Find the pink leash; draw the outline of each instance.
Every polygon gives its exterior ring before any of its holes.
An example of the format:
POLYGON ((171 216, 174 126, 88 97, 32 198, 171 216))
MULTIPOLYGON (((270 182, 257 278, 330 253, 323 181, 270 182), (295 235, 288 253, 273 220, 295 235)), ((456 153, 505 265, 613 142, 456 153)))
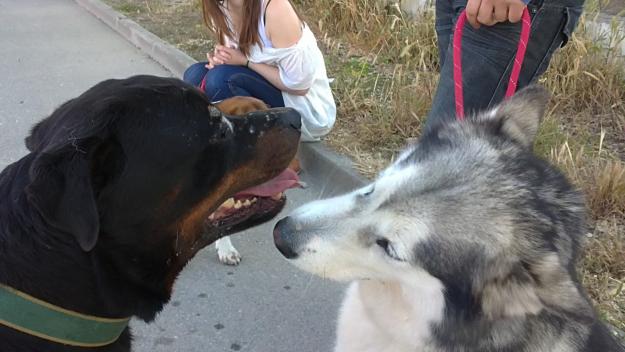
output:
MULTIPOLYGON (((463 30, 467 20, 466 12, 464 10, 459 17, 456 26, 453 41, 453 56, 454 70, 453 75, 455 87, 455 103, 457 119, 464 120, 464 103, 462 77, 462 54, 461 45, 463 30)), ((522 17, 522 28, 516 54, 505 97, 508 98, 515 94, 522 64, 524 59, 531 28, 531 21, 528 10, 525 7, 522 17)))

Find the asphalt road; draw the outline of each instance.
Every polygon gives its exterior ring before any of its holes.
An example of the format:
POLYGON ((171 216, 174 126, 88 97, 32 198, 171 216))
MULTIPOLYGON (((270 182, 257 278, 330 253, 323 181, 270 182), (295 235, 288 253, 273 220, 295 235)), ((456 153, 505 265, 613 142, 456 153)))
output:
MULTIPOLYGON (((213 247, 203 249, 179 276, 172 301, 151 325, 133 320, 132 326, 135 337, 134 350, 145 352, 197 351, 318 352, 331 351, 337 310, 342 293, 342 285, 317 279, 290 266, 273 247, 270 223, 234 237, 233 242, 244 258, 239 267, 228 267, 218 263, 213 247)), ((53 111, 56 107, 102 80, 109 78, 122 78, 137 74, 150 74, 167 76, 171 74, 70 0, 0 0, 0 169, 22 157, 27 152, 23 141, 32 125, 53 111)), ((289 208, 320 196, 328 181, 312 180, 305 173, 301 176, 310 185, 309 189, 289 191, 289 208)))

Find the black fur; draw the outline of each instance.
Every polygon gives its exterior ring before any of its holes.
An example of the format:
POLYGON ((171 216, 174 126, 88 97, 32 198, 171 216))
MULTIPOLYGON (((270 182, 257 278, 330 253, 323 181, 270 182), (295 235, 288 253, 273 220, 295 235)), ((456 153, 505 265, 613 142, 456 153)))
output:
MULTIPOLYGON (((172 285, 178 273, 197 251, 220 237, 267 220, 276 214, 266 214, 237 225, 235 229, 205 228, 202 220, 228 197, 243 189, 268 180, 286 167, 296 151, 299 134, 299 114, 289 109, 277 109, 240 118, 228 117, 235 129, 230 129, 222 116, 209 113, 209 101, 201 92, 177 79, 137 76, 123 80, 109 80, 96 85, 80 96, 62 105, 50 116, 35 126, 26 142, 30 153, 4 170, 0 175, 0 282, 61 307, 83 313, 103 317, 136 316, 149 322, 169 299, 172 285)), ((0 325, 0 351, 81 351, 21 333, 0 325)), ((130 351, 130 334, 127 328, 118 342, 88 351, 130 351)))

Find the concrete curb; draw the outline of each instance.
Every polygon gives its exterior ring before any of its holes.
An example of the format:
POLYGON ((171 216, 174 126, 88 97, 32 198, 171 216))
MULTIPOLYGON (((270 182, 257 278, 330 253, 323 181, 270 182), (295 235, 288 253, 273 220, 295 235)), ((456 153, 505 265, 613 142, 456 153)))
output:
POLYGON ((326 190, 323 193, 327 195, 345 193, 370 182, 358 173, 352 166, 352 162, 347 156, 341 155, 331 150, 322 143, 302 143, 298 154, 303 168, 307 172, 314 178, 323 180, 327 183, 322 187, 326 190))
MULTIPOLYGON (((142 27, 134 21, 116 11, 109 6, 98 0, 74 0, 82 7, 116 31, 124 38, 143 51, 177 77, 182 77, 185 69, 197 61, 186 54, 142 27)), ((336 194, 346 192, 367 183, 366 179, 358 174, 352 166, 351 160, 345 156, 337 154, 321 143, 302 143, 299 152, 300 159, 303 169, 314 179, 320 179, 327 180, 328 184, 324 188, 324 194, 336 194)))

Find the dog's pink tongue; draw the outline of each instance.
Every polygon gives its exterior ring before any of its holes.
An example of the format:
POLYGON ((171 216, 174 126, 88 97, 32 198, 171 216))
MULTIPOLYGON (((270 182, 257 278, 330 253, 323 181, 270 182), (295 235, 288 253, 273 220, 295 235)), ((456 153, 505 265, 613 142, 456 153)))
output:
POLYGON ((237 195, 248 195, 262 197, 270 197, 291 188, 300 187, 300 182, 297 173, 290 169, 286 169, 275 178, 260 185, 250 188, 238 193, 237 195))

